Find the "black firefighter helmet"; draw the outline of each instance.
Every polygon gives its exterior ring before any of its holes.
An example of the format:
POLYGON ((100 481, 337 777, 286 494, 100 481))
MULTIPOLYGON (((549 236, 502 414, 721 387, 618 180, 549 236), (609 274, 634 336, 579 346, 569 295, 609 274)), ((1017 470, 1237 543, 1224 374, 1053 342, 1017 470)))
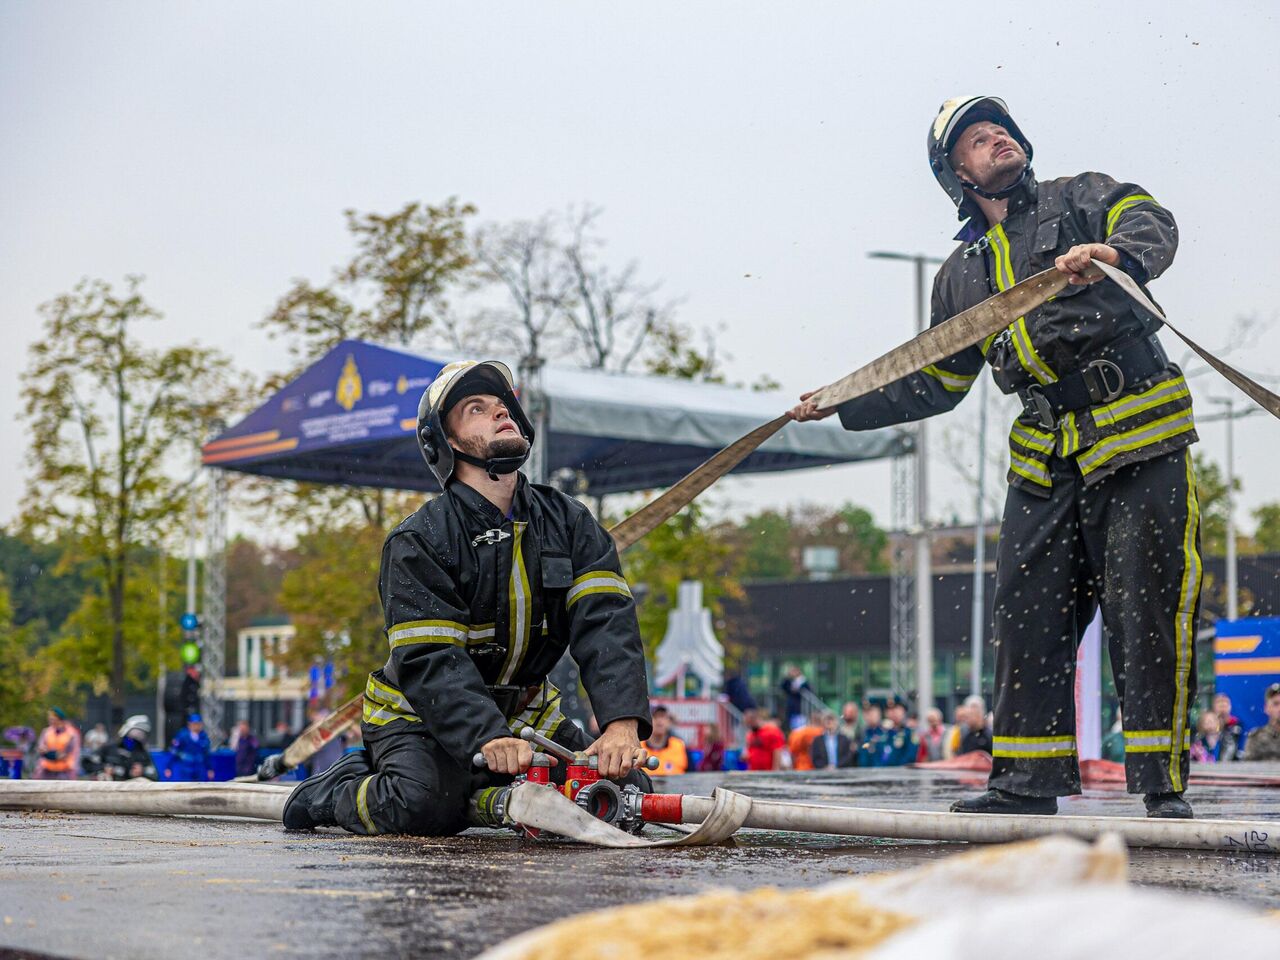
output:
POLYGON ((966 202, 965 189, 970 190, 988 199, 1001 199, 1010 195, 1031 175, 1032 145, 1012 118, 1004 101, 1000 98, 985 96, 961 96, 944 101, 930 128, 927 142, 930 166, 936 178, 957 208, 959 220, 968 219, 974 212, 966 202), (949 154, 963 130, 979 121, 989 121, 1003 126, 1022 147, 1026 155, 1026 164, 1020 177, 1012 184, 999 192, 989 193, 966 181, 960 179, 951 164, 949 154))
POLYGON ((481 467, 493 478, 516 471, 528 458, 534 438, 534 429, 520 404, 515 392, 513 376, 507 365, 498 361, 463 360, 447 364, 424 393, 419 403, 417 433, 420 450, 443 490, 453 475, 456 459, 481 467), (449 443, 444 430, 444 421, 450 409, 464 398, 480 394, 494 395, 503 401, 512 419, 528 443, 525 452, 519 456, 482 459, 455 449, 449 443))

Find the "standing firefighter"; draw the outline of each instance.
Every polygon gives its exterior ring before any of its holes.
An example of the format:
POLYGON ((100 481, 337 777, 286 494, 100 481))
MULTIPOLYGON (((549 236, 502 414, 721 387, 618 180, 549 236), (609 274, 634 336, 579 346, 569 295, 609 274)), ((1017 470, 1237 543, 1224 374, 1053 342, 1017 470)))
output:
POLYGON ((282 817, 291 830, 336 824, 356 833, 454 834, 472 823, 495 824, 502 818, 492 807, 500 785, 530 767, 532 748, 516 734, 529 726, 569 748, 597 756, 601 775, 648 786, 648 778, 635 766, 651 729, 644 657, 633 602, 611 538, 580 503, 549 487, 530 483, 517 471, 528 457, 534 432, 516 397, 509 369, 502 363, 465 361, 448 364, 425 393, 419 408, 418 435, 421 450, 444 491, 393 530, 383 546, 379 585, 391 655, 385 665, 371 674, 366 687, 362 730, 365 746, 294 790, 282 817), (546 677, 567 648, 577 663, 603 734, 594 742, 559 713, 559 694, 546 677), (471 759, 479 750, 489 769, 474 772, 471 759))
POLYGON ((997 97, 972 97, 947 100, 928 132, 931 169, 966 223, 932 287, 933 325, 1052 265, 1072 277, 1063 293, 987 340, 864 397, 821 411, 806 393, 791 415, 801 421, 838 413, 846 429, 863 430, 920 419, 955 408, 988 362, 1001 391, 1019 396, 1024 408, 1010 430, 1009 490, 998 548, 994 622, 997 655, 992 772, 986 794, 953 804, 954 812, 1053 814, 1059 796, 1080 793, 1073 692, 1076 646, 1098 603, 1102 606, 1126 728, 1126 773, 1130 792, 1143 793, 1149 817, 1192 817, 1183 796, 1189 765, 1188 707, 1195 689, 1194 646, 1201 573, 1198 508, 1189 447, 1196 439, 1188 386, 1155 337, 1160 321, 1139 308, 1115 285, 1086 274, 1091 257, 1122 269, 1141 285, 1158 276, 1172 263, 1178 235, 1172 215, 1141 187, 1091 172, 1038 184, 1032 174, 1032 146, 997 97))

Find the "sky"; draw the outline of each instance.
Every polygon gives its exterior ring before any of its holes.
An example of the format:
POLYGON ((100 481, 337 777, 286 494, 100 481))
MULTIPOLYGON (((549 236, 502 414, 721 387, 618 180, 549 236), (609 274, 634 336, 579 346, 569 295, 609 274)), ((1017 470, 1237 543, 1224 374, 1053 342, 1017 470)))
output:
MULTIPOLYGON (((33 440, 19 415, 20 374, 40 330, 37 307, 84 278, 145 274, 144 294, 167 318, 146 333, 155 345, 197 341, 228 351, 241 366, 263 374, 285 366, 281 348, 254 326, 297 276, 321 282, 351 252, 342 210, 391 212, 409 201, 458 197, 478 206, 483 222, 530 218, 574 204, 599 204, 611 262, 639 261, 642 276, 681 300, 680 319, 717 330, 730 379, 750 382, 767 373, 793 393, 834 380, 912 335, 914 318, 910 266, 867 258, 870 250, 949 253, 955 214, 927 168, 924 135, 942 99, 970 92, 1003 96, 1033 145, 1040 179, 1097 170, 1140 184, 1178 217, 1182 240, 1175 265, 1151 287, 1171 318, 1209 348, 1224 346, 1238 317, 1260 320, 1252 340, 1226 358, 1252 373, 1280 378, 1280 194, 1275 181, 1280 145, 1280 17, 1273 3, 1021 4, 1014 16, 979 5, 919 3, 599 3, 55 2, 0 3, 0 311, 0 439, 13 466, 0 473, 0 524, 14 518, 25 480, 22 459, 33 440)), ((722 481, 711 501, 724 514, 807 503, 859 502, 889 522, 889 466, 869 464, 722 481)), ((939 520, 972 519, 977 398, 932 426, 931 514, 939 520)), ((1280 496, 1280 425, 1262 414, 1237 421, 1235 445, 1243 511, 1280 496)), ((1201 413, 1234 389, 1211 373, 1191 380, 1201 413)), ((1225 424, 1204 424, 1201 449, 1216 461, 1225 457, 1225 424)), ((1001 458, 1004 424, 991 427, 990 457, 1001 458)), ((1003 470, 992 468, 987 481, 999 492, 1003 470)), ((1186 352, 1165 333, 1173 357, 1186 352)))

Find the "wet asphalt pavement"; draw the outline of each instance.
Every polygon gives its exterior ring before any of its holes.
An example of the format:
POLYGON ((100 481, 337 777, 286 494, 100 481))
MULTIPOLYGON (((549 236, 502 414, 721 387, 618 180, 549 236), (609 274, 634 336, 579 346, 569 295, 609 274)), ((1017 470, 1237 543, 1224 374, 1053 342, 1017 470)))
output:
MULTIPOLYGON (((501 831, 471 831, 457 838, 357 837, 338 831, 294 835, 266 822, 0 812, 0 958, 46 954, 61 957, 174 957, 184 952, 210 960, 261 956, 466 958, 518 932, 571 913, 713 887, 812 886, 853 875, 904 868, 968 849, 959 845, 745 831, 736 847, 639 851, 603 850, 559 842, 528 842, 501 831)), ((701 774, 669 779, 668 791, 706 794, 719 783, 754 797, 901 809, 942 810, 954 797, 983 787, 982 777, 899 769, 800 774, 701 774)), ((1133 851, 1130 876, 1138 884, 1191 891, 1266 908, 1280 908, 1280 856, 1239 856, 1133 851)), ((1200 816, 1274 820, 1280 835, 1280 787, 1193 787, 1188 794, 1200 816)), ((1117 790, 1094 790, 1061 803, 1063 814, 1140 816, 1141 800, 1117 790)), ((1250 765, 1229 770, 1280 777, 1280 765, 1250 765)))

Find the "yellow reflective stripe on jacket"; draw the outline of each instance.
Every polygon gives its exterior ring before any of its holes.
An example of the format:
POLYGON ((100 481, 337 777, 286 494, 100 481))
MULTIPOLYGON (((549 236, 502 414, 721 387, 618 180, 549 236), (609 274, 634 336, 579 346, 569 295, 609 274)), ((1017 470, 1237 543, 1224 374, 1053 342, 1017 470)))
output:
POLYGON ((998 758, 1019 759, 1045 759, 1076 756, 1076 744, 1075 737, 1071 735, 1060 735, 1056 736, 1026 737, 1013 737, 993 736, 993 756, 998 758))
POLYGON ((1108 238, 1114 230, 1119 219, 1125 211, 1140 203, 1150 203, 1156 206, 1160 206, 1150 195, 1140 194, 1134 194, 1121 199, 1108 210, 1106 217, 1106 234, 1108 238))
POLYGON ((1014 275, 1011 263, 1008 239, 1002 224, 998 224, 988 232, 996 266, 996 282, 998 287, 1002 292, 1015 284, 1014 275))
POLYGON ((1055 443, 1054 435, 1046 432, 1042 432, 1019 422, 1015 421, 1011 430, 1010 438, 1030 450, 1043 453, 1052 453, 1055 443))
POLYGON ((508 727, 514 735, 518 736, 524 727, 531 727, 544 736, 551 737, 566 719, 559 709, 561 700, 559 690, 547 682, 527 707, 516 716, 509 720, 508 727))
POLYGON ((496 626, 493 622, 488 624, 472 625, 468 628, 467 635, 468 646, 476 642, 496 638, 496 626))
MULTIPOLYGON (((1035 351, 1024 317, 1019 317, 1008 329, 1020 363, 1027 372, 1039 383, 1044 384, 1054 382, 1059 378, 1035 351)), ((1010 245, 1002 224, 998 224, 988 233, 996 265, 996 280, 999 290, 1003 291, 1014 285, 1015 279, 1012 265, 1010 245)))
POLYGON ((977 374, 969 375, 957 373, 940 368, 935 365, 931 364, 922 368, 921 372, 938 380, 947 391, 964 393, 969 390, 977 378, 977 374))
POLYGON ((605 593, 620 595, 630 598, 632 594, 624 578, 611 571, 602 570, 585 573, 574 580, 566 596, 566 609, 571 608, 579 600, 586 596, 605 593))
POLYGON ((1053 486, 1047 467, 1042 463, 1022 456, 1011 450, 1010 454, 1011 462, 1010 469, 1016 474, 1041 486, 1053 486))
POLYGON ((1075 410, 1066 414, 1061 423, 1058 438, 1058 454, 1062 457, 1072 456, 1079 451, 1081 444, 1075 410))
POLYGON ((1179 375, 1173 379, 1160 383, 1141 392, 1114 402, 1093 408, 1091 414, 1097 427, 1113 425, 1119 421, 1138 414, 1168 402, 1189 396, 1189 389, 1183 376, 1179 375))
POLYGON ((1095 444, 1084 454, 1076 459, 1083 476, 1087 475, 1120 453, 1148 446, 1194 429, 1192 410, 1186 409, 1143 425, 1132 430, 1107 437, 1095 444))
POLYGON ((1187 515, 1182 541, 1184 568, 1180 587, 1178 608, 1175 613, 1175 692, 1172 735, 1169 766, 1170 778, 1174 792, 1180 792, 1185 788, 1181 776, 1181 751, 1177 745, 1182 744, 1187 714, 1189 694, 1188 686, 1195 633, 1195 613, 1200 592, 1202 568, 1197 546, 1197 536, 1199 529, 1199 509, 1192 458, 1189 448, 1185 450, 1187 515))
POLYGON ((498 684, 510 684, 523 662, 529 647, 532 596, 522 551, 522 539, 527 526, 526 522, 516 521, 513 525, 511 572, 508 587, 508 610, 509 642, 507 654, 499 675, 498 684))
POLYGON ((422 620, 394 624, 386 631, 391 648, 418 643, 440 643, 461 646, 465 645, 468 631, 467 625, 447 620, 422 620))
POLYGON ((421 718, 417 716, 401 691, 379 682, 371 674, 367 681, 362 712, 363 722, 376 726, 382 726, 397 720, 404 720, 408 722, 421 722, 421 718))
POLYGON ((366 699, 370 699, 382 705, 391 706, 409 713, 413 713, 412 707, 402 692, 386 684, 379 682, 370 674, 366 686, 366 699))
POLYGON ((1037 353, 1032 343, 1025 317, 1019 317, 1011 327, 1011 338, 1020 363, 1039 384, 1054 383, 1058 378, 1037 353))

